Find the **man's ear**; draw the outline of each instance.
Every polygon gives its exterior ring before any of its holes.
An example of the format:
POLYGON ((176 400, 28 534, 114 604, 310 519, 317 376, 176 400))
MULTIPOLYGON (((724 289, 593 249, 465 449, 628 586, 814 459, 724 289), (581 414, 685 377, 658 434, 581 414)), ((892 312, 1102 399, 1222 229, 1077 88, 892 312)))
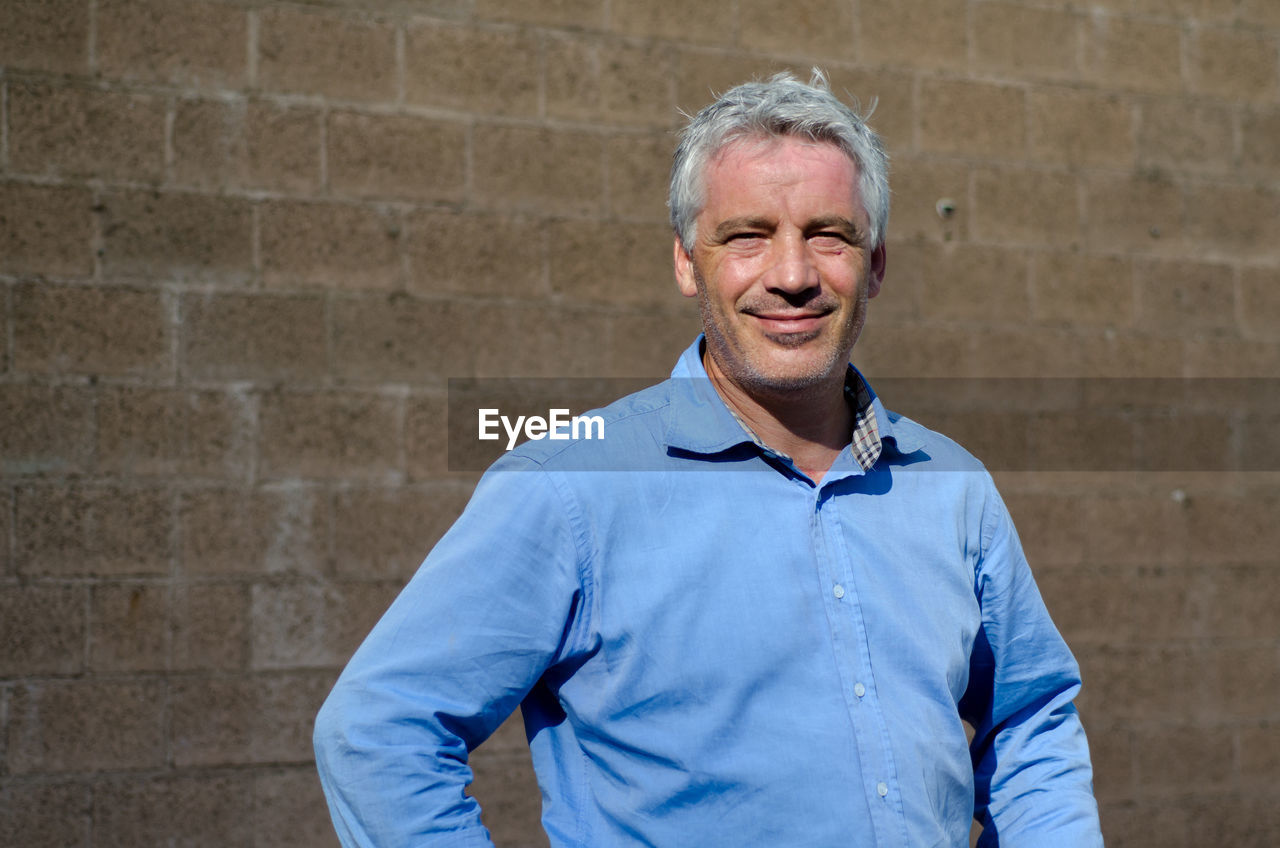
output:
POLYGON ((883 242, 872 251, 869 261, 868 276, 868 297, 874 297, 880 293, 884 277, 887 257, 885 244, 883 242))
POLYGON ((674 240, 674 269, 677 287, 682 294, 687 297, 695 297, 697 293, 696 279, 693 268, 693 260, 682 244, 678 235, 674 240))

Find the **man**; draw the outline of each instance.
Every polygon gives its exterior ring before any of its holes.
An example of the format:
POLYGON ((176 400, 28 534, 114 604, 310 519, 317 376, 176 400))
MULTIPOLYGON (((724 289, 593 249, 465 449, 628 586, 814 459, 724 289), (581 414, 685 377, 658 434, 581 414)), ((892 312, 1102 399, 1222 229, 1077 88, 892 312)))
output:
POLYGON ((465 795, 468 753, 521 706, 543 797, 543 824, 555 846, 965 846, 975 814, 987 845, 1078 848, 1101 844, 1086 742, 1071 700, 1079 688, 1078 668, 1044 610, 1003 503, 978 462, 946 439, 887 411, 848 361, 886 267, 887 168, 879 140, 816 76, 808 86, 787 75, 734 88, 690 121, 675 157, 670 197, 677 285, 699 301, 706 333, 683 354, 670 380, 606 407, 604 440, 528 442, 489 469, 464 512, 353 658, 318 717, 318 763, 338 832, 346 846, 489 845, 475 803, 465 795))

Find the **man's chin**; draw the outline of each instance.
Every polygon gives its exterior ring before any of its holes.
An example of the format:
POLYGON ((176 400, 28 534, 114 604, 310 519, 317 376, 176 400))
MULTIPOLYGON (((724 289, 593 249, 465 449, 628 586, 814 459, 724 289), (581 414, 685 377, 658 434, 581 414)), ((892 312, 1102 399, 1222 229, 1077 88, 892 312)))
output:
POLYGON ((751 342, 744 336, 735 337, 736 344, 729 344, 729 339, 716 333, 713 328, 707 335, 708 352, 726 378, 752 394, 777 397, 796 396, 844 379, 843 371, 847 367, 848 355, 843 357, 824 342, 822 328, 796 332, 759 334, 751 342))
POLYGON ((827 357, 816 357, 799 360, 786 358, 757 360, 750 369, 750 377, 757 389, 779 394, 800 392, 824 385, 833 379, 832 374, 838 365, 842 369, 843 363, 832 364, 827 357))
POLYGON ((821 329, 817 328, 811 330, 796 332, 774 333, 766 332, 761 334, 767 341, 779 347, 791 350, 800 348, 817 340, 821 334, 821 329))

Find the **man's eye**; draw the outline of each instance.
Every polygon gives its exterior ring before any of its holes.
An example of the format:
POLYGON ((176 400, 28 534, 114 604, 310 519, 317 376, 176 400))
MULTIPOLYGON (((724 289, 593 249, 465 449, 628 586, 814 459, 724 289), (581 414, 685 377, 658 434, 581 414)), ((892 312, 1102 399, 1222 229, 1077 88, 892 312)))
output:
POLYGON ((833 233, 822 233, 809 237, 809 243, 812 248, 827 253, 842 253, 848 248, 850 244, 847 238, 841 234, 833 233))

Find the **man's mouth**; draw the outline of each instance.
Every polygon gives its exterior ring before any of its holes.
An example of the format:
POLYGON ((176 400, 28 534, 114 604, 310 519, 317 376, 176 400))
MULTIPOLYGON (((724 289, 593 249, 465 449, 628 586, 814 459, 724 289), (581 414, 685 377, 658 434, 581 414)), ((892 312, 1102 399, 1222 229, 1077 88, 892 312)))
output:
POLYGON ((828 313, 824 312, 806 311, 795 312, 783 311, 748 312, 756 320, 762 331, 768 334, 781 334, 810 333, 818 329, 828 313))

